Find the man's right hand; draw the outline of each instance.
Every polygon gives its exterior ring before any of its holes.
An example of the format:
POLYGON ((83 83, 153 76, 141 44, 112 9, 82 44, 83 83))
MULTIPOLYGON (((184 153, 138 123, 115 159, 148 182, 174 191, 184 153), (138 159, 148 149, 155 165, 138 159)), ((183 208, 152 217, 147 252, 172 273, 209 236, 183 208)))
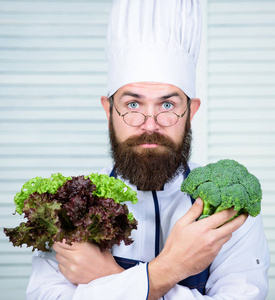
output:
POLYGON ((149 263, 149 279, 150 283, 149 300, 158 299, 171 289, 178 282, 190 276, 200 273, 210 265, 217 255, 222 247, 231 237, 233 232, 243 225, 248 215, 243 214, 228 222, 237 212, 231 209, 220 212, 202 220, 196 221, 201 214, 203 209, 203 201, 199 198, 184 216, 177 221, 167 239, 164 248, 158 257, 157 257, 149 263))
POLYGON ((108 250, 100 251, 98 246, 90 242, 72 243, 72 245, 66 244, 64 240, 62 243, 58 242, 54 243, 53 248, 56 252, 56 258, 59 263, 59 268, 62 274, 72 283, 76 285, 81 284, 86 284, 93 280, 109 275, 116 274, 124 271, 116 262, 112 254, 108 250))

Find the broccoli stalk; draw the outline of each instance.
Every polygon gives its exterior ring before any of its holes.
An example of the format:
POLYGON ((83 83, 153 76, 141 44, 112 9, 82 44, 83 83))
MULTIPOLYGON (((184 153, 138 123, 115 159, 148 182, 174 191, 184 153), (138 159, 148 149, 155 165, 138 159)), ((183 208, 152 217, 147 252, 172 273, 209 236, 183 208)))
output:
POLYGON ((181 187, 181 191, 186 192, 196 199, 199 197, 203 200, 204 204, 203 212, 199 219, 204 218, 213 214, 232 207, 239 212, 234 217, 242 213, 248 213, 250 216, 255 217, 260 213, 261 207, 262 192, 260 182, 254 175, 250 174, 244 166, 233 160, 225 159, 217 162, 209 164, 204 167, 200 167, 192 170, 188 176, 183 182, 181 187))

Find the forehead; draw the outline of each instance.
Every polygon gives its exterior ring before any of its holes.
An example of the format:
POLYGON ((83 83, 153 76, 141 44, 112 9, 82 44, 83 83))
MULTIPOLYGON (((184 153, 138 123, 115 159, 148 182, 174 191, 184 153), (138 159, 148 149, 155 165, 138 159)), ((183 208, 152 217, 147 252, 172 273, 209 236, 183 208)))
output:
POLYGON ((179 88, 175 86, 170 84, 151 82, 136 82, 138 83, 134 83, 128 84, 120 88, 116 93, 116 97, 120 99, 121 98, 131 95, 136 95, 143 98, 148 98, 155 99, 164 97, 168 95, 178 95, 179 98, 185 99, 187 98, 183 91, 179 88))

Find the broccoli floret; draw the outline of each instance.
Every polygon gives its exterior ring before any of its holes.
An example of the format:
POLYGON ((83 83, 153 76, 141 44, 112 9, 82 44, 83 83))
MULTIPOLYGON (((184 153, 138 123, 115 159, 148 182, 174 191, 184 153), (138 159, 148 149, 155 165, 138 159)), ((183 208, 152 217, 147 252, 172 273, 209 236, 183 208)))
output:
POLYGON ((183 182, 181 187, 181 191, 188 193, 195 199, 199 197, 203 200, 204 204, 203 212, 200 219, 229 208, 234 207, 234 210, 239 212, 236 216, 242 213, 247 213, 253 217, 257 216, 261 210, 262 189, 259 180, 253 175, 248 172, 247 168, 237 162, 236 160, 224 159, 217 162, 209 164, 204 167, 200 167, 192 170, 188 176, 183 182))
POLYGON ((203 217, 203 218, 208 216, 214 213, 216 209, 221 203, 221 197, 219 188, 212 182, 203 182, 205 183, 200 184, 194 192, 193 194, 193 198, 197 199, 199 197, 202 199, 209 199, 209 201, 205 202, 204 203, 204 209, 205 213, 203 217))
POLYGON ((199 167, 197 168, 192 170, 192 172, 190 172, 188 176, 188 180, 189 184, 187 186, 185 183, 185 192, 187 192, 189 194, 195 193, 194 192, 198 186, 206 182, 208 182, 211 175, 210 167, 206 168, 207 167, 199 167))

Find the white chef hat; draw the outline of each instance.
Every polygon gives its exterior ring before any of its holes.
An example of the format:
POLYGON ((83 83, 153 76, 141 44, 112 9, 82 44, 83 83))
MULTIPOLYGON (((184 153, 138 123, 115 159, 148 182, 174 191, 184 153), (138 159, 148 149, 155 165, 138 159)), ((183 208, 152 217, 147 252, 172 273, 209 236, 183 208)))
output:
POLYGON ((172 84, 180 88, 188 97, 195 98, 196 67, 199 51, 201 35, 201 16, 199 4, 199 0, 113 0, 113 4, 110 16, 107 40, 106 51, 108 63, 108 71, 107 94, 109 96, 113 95, 119 88, 127 84, 137 82, 155 82, 172 84))

